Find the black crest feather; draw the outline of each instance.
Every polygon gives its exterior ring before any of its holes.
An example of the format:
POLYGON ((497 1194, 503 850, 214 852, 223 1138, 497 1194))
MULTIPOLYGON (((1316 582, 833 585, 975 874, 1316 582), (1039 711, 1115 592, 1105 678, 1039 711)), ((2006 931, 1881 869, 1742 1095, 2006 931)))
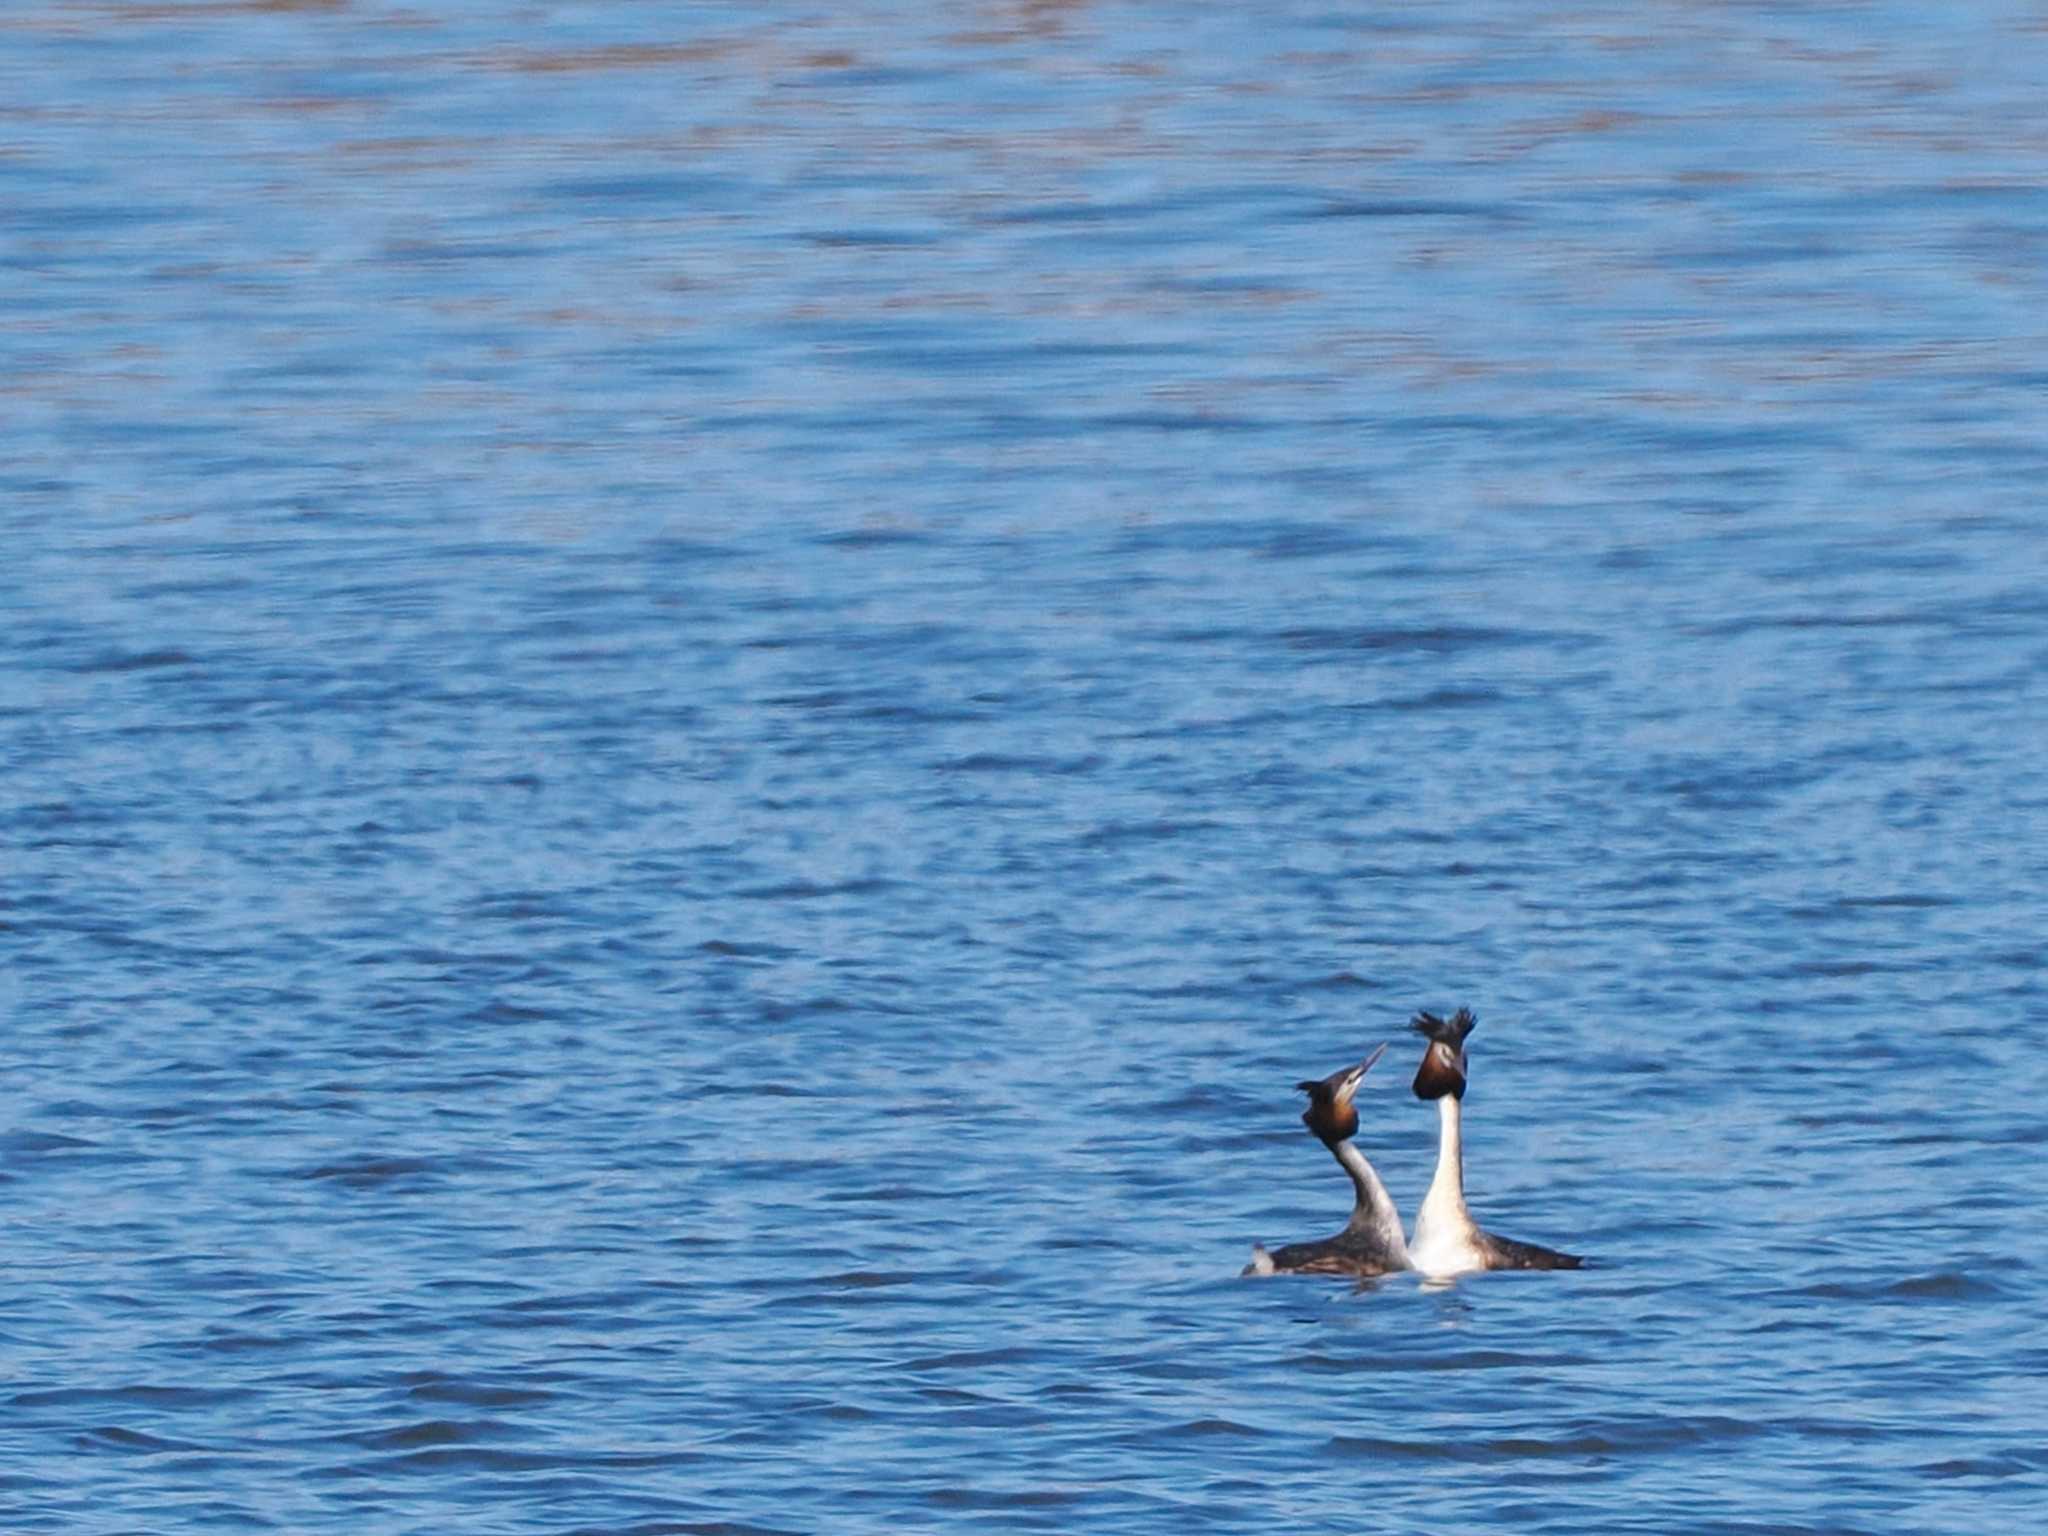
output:
POLYGON ((1454 1050, 1462 1048, 1463 1042, 1476 1026, 1476 1017, 1469 1008, 1460 1007, 1448 1020, 1427 1011, 1419 1011, 1411 1021, 1411 1027, 1418 1033, 1434 1042, 1443 1044, 1454 1050))

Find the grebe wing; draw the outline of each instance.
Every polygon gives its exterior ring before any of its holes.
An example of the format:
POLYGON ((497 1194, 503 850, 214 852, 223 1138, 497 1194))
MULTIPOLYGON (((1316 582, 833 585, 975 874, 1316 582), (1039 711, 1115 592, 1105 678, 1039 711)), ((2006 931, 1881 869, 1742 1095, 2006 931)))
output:
POLYGON ((1255 1255, 1253 1273, 1333 1274, 1367 1278, 1398 1272, 1407 1267, 1402 1258, 1371 1247, 1346 1241, 1341 1238, 1285 1245, 1266 1254, 1255 1255), (1272 1267, 1268 1269, 1259 1263, 1261 1257, 1272 1267))
POLYGON ((1480 1233, 1478 1243, 1489 1269, 1526 1269, 1549 1270, 1582 1268, 1585 1262, 1583 1257, 1550 1249, 1536 1244, 1480 1233))

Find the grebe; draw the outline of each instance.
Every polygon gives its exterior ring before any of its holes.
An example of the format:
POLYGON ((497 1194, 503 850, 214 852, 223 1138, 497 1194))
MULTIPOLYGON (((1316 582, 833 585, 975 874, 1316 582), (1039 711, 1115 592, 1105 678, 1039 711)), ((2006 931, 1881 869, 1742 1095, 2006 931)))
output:
POLYGON ((1342 1232, 1328 1239, 1286 1245, 1271 1252, 1254 1243, 1252 1260, 1242 1274, 1309 1273, 1372 1277, 1410 1268, 1400 1215, 1371 1164, 1350 1140, 1360 1125, 1353 1098, 1361 1081, 1386 1048, 1382 1043, 1358 1066, 1342 1070, 1320 1081, 1303 1081, 1296 1087, 1309 1095, 1309 1106, 1301 1118, 1351 1176, 1356 1195, 1352 1216, 1342 1232))
POLYGON ((1417 1215, 1407 1255, 1414 1268, 1433 1278, 1490 1269, 1569 1269, 1582 1267, 1583 1258, 1531 1244, 1493 1236, 1478 1228, 1466 1207, 1462 1183, 1461 1102, 1466 1086, 1465 1040, 1477 1022, 1470 1010, 1461 1008, 1449 1021, 1426 1012, 1416 1014, 1411 1026, 1430 1041, 1413 1083, 1416 1097, 1437 1102, 1440 1118, 1440 1155, 1434 1177, 1417 1215))

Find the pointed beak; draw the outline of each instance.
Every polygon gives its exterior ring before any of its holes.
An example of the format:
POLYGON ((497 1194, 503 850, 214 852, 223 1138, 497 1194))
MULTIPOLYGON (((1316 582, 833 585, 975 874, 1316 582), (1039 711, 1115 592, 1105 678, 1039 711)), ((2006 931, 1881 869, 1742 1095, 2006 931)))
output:
POLYGON ((1336 1097, 1340 1102, 1347 1101, 1354 1095, 1365 1076, 1388 1048, 1384 1042, 1373 1050, 1361 1064, 1348 1072, 1338 1086, 1336 1097))

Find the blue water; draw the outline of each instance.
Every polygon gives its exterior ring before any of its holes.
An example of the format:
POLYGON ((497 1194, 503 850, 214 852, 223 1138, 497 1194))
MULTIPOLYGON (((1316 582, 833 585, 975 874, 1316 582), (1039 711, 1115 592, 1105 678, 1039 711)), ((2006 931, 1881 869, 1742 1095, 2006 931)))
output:
POLYGON ((0 1081, 0 1529, 10 1532, 570 1533, 1007 1531, 1920 1532, 2024 1528, 2048 1510, 2043 886, 2048 884, 2048 167, 2037 22, 2006 6, 731 6, 29 2, 0 18, 0 1081), (1327 1235, 1350 1202, 1290 1086, 1396 1041, 1364 1092, 1361 1142, 1411 1212, 1434 1159, 1434 1115, 1408 1094, 1414 1007, 1476 1008, 1467 1178, 1482 1221, 1596 1258, 1586 1272, 1381 1283, 1237 1278, 1251 1245, 1327 1235))

